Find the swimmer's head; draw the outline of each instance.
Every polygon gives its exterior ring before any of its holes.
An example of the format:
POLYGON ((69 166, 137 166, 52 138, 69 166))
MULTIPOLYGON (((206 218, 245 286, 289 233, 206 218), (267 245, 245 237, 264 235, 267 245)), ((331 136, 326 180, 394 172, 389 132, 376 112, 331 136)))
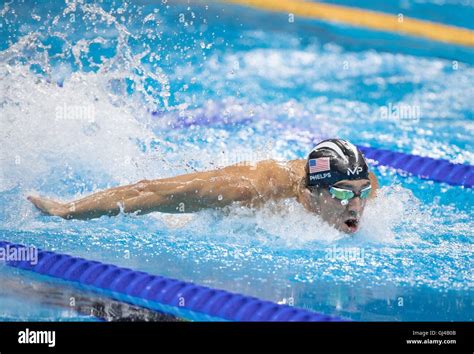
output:
POLYGON ((317 213, 326 221, 342 232, 352 233, 357 231, 367 198, 370 194, 371 184, 369 178, 368 166, 362 153, 356 146, 342 139, 330 139, 319 142, 309 154, 306 165, 306 181, 304 193, 304 204, 306 208, 317 213))

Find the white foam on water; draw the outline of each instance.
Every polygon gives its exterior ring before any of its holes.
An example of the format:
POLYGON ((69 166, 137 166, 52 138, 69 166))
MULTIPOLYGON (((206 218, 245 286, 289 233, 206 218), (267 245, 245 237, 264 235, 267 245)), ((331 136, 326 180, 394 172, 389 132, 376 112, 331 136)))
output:
POLYGON ((418 232, 423 231, 423 225, 430 224, 430 216, 420 210, 420 203, 409 190, 399 187, 384 187, 374 200, 369 201, 363 216, 360 230, 353 235, 341 233, 322 220, 319 216, 309 212, 294 199, 290 199, 278 202, 270 202, 258 209, 251 209, 235 205, 231 207, 224 213, 216 211, 205 211, 194 217, 179 215, 165 218, 169 221, 170 229, 177 227, 191 231, 193 238, 202 238, 211 235, 215 239, 225 240, 239 244, 258 243, 274 248, 297 249, 324 249, 329 245, 352 245, 393 246, 397 247, 410 244, 415 244, 421 241, 418 232), (411 229, 396 231, 404 225, 412 225, 411 229))
MULTIPOLYGON (((7 67, 1 67, 0 75, 7 80, 3 90, 9 102, 1 107, 1 114, 7 121, 3 135, 1 150, 2 157, 8 167, 4 169, 3 183, 11 184, 20 180, 24 186, 33 180, 49 174, 54 167, 66 165, 73 170, 92 171, 96 174, 104 174, 109 176, 115 181, 124 183, 136 175, 136 167, 131 163, 131 159, 141 159, 142 155, 138 148, 136 141, 146 141, 151 138, 150 132, 136 120, 131 113, 111 103, 107 93, 101 85, 97 74, 73 74, 64 84, 62 88, 39 78, 24 67, 7 67), (67 112, 72 109, 76 109, 76 113, 72 112, 67 112)), ((8 185, 2 185, 2 190, 8 189, 8 185)))

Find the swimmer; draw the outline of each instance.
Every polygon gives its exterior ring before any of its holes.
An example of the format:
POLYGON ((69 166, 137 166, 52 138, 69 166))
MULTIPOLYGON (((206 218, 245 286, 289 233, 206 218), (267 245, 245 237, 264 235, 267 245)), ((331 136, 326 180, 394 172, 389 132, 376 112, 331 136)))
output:
POLYGON ((153 180, 143 180, 131 185, 116 187, 98 192, 76 201, 64 203, 34 196, 27 197, 43 213, 68 219, 90 219, 108 215, 116 215, 120 212, 142 214, 153 212, 176 213, 189 213, 208 208, 222 208, 234 203, 250 207, 259 207, 267 201, 294 198, 310 212, 316 214, 338 230, 347 233, 357 232, 367 200, 374 197, 378 184, 375 175, 368 170, 368 166, 362 153, 356 146, 342 139, 328 139, 317 144, 307 158, 282 162, 267 160, 259 162, 254 165, 233 165, 216 170, 192 173, 169 178, 153 180))

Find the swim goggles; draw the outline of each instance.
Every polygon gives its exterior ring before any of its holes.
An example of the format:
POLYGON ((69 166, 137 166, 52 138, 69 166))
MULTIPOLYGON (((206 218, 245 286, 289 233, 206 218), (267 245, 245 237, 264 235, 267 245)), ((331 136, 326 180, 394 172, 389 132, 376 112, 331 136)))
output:
POLYGON ((366 199, 369 197, 371 190, 371 186, 369 186, 360 190, 360 192, 356 193, 352 190, 349 189, 339 188, 332 186, 328 189, 333 198, 335 198, 343 201, 347 201, 355 197, 355 196, 359 196, 362 199, 366 199))

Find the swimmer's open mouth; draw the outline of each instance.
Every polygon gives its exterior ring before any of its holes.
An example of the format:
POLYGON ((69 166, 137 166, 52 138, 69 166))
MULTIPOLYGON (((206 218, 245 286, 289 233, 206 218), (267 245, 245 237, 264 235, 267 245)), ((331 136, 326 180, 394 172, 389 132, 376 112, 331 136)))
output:
POLYGON ((358 220, 354 218, 349 218, 351 219, 347 219, 344 223, 348 226, 351 231, 356 231, 358 227, 359 222, 358 220))

